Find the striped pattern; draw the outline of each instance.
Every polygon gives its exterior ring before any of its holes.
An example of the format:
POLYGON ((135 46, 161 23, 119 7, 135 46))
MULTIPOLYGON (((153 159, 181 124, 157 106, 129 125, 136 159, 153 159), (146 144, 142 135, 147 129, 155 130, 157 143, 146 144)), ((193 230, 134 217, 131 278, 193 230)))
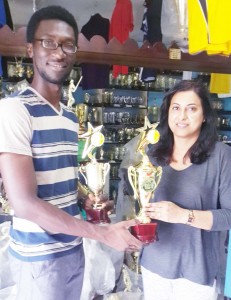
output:
MULTIPOLYGON (((27 88, 16 97, 8 100, 12 101, 18 100, 24 106, 29 117, 30 122, 27 126, 31 128, 31 132, 28 137, 31 150, 35 169, 38 187, 38 197, 62 209, 73 216, 79 217, 79 212, 77 204, 77 175, 78 171, 77 164, 77 130, 78 128, 76 116, 68 108, 61 104, 61 110, 57 111, 53 106, 34 90, 31 88, 27 88)), ((81 243, 81 238, 77 238, 73 236, 69 236, 62 234, 53 234, 46 232, 34 223, 15 217, 14 216, 11 232, 12 242, 10 248, 11 253, 20 259, 27 261, 33 261, 46 259, 50 257, 56 257, 71 253, 78 244, 81 243)))

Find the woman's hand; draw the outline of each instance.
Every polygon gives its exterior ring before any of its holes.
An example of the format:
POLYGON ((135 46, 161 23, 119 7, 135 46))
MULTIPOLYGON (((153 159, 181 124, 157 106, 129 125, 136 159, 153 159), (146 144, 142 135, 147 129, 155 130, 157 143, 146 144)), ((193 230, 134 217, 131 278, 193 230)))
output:
POLYGON ((98 207, 103 209, 104 207, 108 212, 108 214, 111 214, 113 212, 114 208, 114 201, 108 199, 108 196, 103 194, 97 197, 92 193, 90 193, 86 199, 85 202, 84 209, 90 209, 95 205, 97 204, 98 207))
POLYGON ((188 218, 188 210, 180 207, 174 203, 169 201, 159 201, 161 202, 149 203, 143 208, 143 209, 146 215, 152 219, 154 219, 159 220, 171 223, 186 223, 188 218))
POLYGON ((83 208, 86 209, 91 209, 96 201, 95 197, 96 198, 93 193, 89 193, 87 197, 86 197, 84 201, 84 205, 83 208))

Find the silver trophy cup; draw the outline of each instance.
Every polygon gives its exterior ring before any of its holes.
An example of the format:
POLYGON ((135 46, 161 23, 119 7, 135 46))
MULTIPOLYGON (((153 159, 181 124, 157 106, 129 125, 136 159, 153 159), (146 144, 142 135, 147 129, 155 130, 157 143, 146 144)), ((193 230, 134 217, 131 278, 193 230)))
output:
MULTIPOLYGON (((108 163, 97 162, 96 160, 92 160, 92 161, 83 166, 80 167, 79 171, 85 179, 86 183, 89 188, 94 194, 94 195, 100 199, 100 195, 104 194, 103 193, 106 180, 106 178, 110 170, 110 164, 108 163)), ((110 223, 110 218, 109 220, 107 212, 103 207, 102 209, 102 204, 97 204, 97 202, 93 205, 93 209, 86 209, 87 218, 89 222, 96 223, 110 223)))

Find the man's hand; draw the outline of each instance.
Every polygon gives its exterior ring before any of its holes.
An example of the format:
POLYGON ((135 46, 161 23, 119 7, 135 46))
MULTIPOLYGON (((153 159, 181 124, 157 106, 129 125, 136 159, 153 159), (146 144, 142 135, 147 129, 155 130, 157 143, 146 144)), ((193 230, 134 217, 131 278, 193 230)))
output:
POLYGON ((122 221, 118 223, 106 226, 100 226, 100 230, 106 231, 103 235, 103 240, 100 241, 111 247, 119 251, 138 251, 142 248, 143 244, 142 242, 137 239, 130 233, 129 228, 131 226, 136 225, 138 221, 134 219, 132 220, 126 221, 122 221))

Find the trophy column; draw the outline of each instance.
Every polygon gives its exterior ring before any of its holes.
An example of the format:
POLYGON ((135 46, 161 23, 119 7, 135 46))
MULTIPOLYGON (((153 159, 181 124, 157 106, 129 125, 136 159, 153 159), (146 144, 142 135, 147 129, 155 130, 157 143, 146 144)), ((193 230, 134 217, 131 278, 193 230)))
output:
POLYGON ((139 239, 145 243, 153 242, 157 240, 157 223, 151 223, 151 219, 144 214, 143 207, 154 197, 154 193, 161 179, 162 173, 162 167, 151 164, 148 157, 145 152, 145 148, 149 143, 154 144, 158 142, 160 137, 159 133, 156 129, 159 123, 152 124, 151 125, 147 117, 145 117, 145 123, 143 128, 139 128, 140 134, 136 151, 139 151, 142 157, 141 161, 138 165, 134 166, 130 166, 128 169, 128 178, 133 190, 134 194, 134 198, 138 201, 139 205, 139 212, 137 218, 141 223, 131 227, 131 233, 139 239))
POLYGON ((102 204, 100 203, 100 199, 104 194, 104 190, 106 182, 110 169, 110 164, 108 163, 98 162, 92 152, 95 148, 103 145, 104 141, 104 137, 100 130, 102 129, 102 125, 95 128, 92 127, 91 123, 88 123, 88 132, 80 136, 82 138, 86 138, 85 144, 82 157, 88 156, 90 160, 86 165, 79 168, 79 172, 81 173, 84 178, 87 185, 90 190, 95 196, 96 200, 91 209, 85 209, 87 217, 87 220, 93 223, 103 224, 104 223, 111 223, 106 209, 102 207, 102 204))

